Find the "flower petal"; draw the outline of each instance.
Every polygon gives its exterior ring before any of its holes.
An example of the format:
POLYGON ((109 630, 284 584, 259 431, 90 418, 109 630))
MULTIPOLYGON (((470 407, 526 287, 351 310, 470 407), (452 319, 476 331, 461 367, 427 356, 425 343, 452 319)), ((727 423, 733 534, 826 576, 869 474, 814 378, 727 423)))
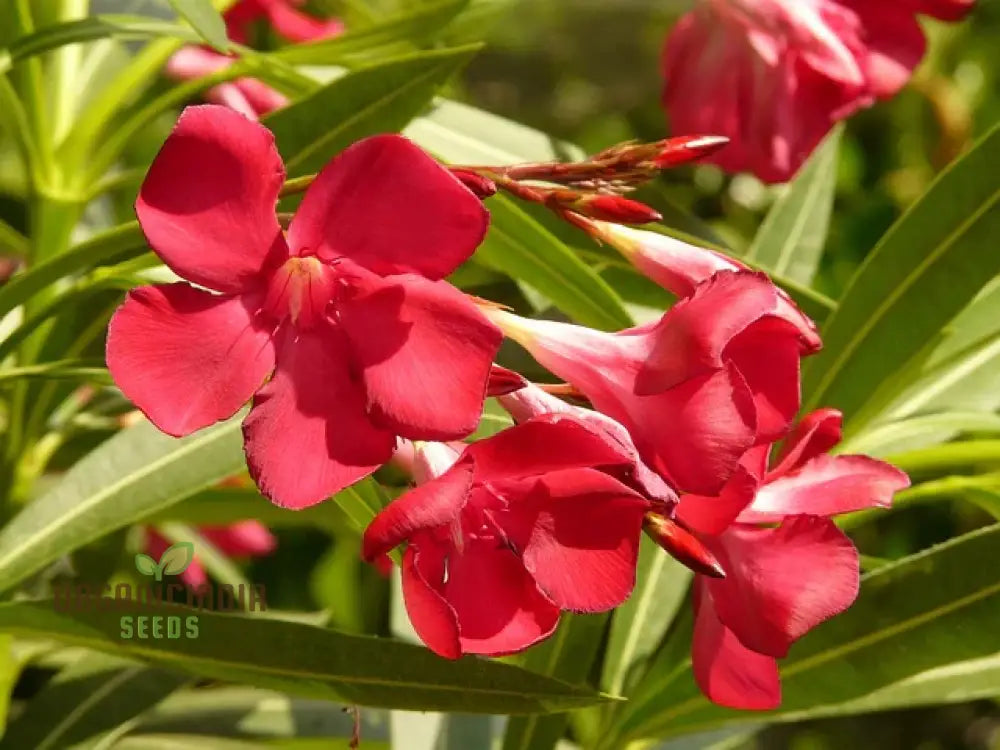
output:
POLYGON ((910 485, 908 475, 889 464, 863 455, 828 456, 820 455, 810 460, 798 470, 767 482, 760 488, 753 502, 739 518, 742 523, 771 523, 780 521, 785 516, 800 514, 828 516, 874 507, 889 507, 894 494, 910 485))
POLYGON ((749 649, 778 658, 785 656, 791 644, 815 626, 846 609, 857 596, 859 581, 858 553, 851 542, 829 519, 803 515, 788 517, 777 529, 736 525, 708 544, 728 574, 725 579, 711 579, 707 584, 720 619, 749 649))
POLYGON ((756 408, 758 442, 772 442, 784 436, 800 408, 801 397, 800 380, 800 348, 798 332, 785 321, 779 318, 767 316, 757 321, 734 339, 726 349, 725 356, 734 363, 746 381, 753 395, 756 408))
POLYGON ((765 710, 777 708, 781 701, 781 689, 778 668, 775 659, 748 649, 718 618, 710 595, 704 589, 704 583, 700 578, 695 585, 695 603, 696 617, 692 648, 692 666, 695 679, 702 692, 714 703, 731 708, 750 710, 765 710))
POLYGON ((473 479, 473 461, 465 460, 458 463, 442 475, 410 490, 393 501, 374 518, 365 530, 363 540, 363 558, 369 562, 394 548, 417 532, 448 524, 455 520, 467 502, 473 479))
POLYGON ((548 473, 540 478, 528 495, 511 503, 504 525, 522 556, 524 565, 544 593, 561 608, 581 612, 601 612, 616 607, 628 598, 634 588, 638 549, 643 517, 651 505, 645 498, 604 473, 591 469, 571 469, 548 473))
POLYGON ((723 365, 727 348, 731 341, 775 308, 778 299, 775 287, 763 273, 720 271, 707 281, 699 285, 693 295, 680 301, 664 315, 660 322, 649 334, 654 343, 643 367, 636 378, 635 393, 639 395, 651 395, 680 384, 691 378, 720 369, 723 365))
POLYGON ((322 325, 301 333, 287 327, 280 338, 276 372, 271 381, 258 392, 243 428, 249 470, 262 492, 279 506, 298 509, 317 503, 368 475, 391 457, 395 440, 393 435, 372 425, 365 411, 362 389, 349 372, 349 352, 343 334, 336 329, 322 325))
POLYGON ((842 415, 837 409, 824 408, 812 411, 800 420, 787 437, 778 455, 778 465, 767 475, 769 480, 795 470, 814 457, 825 453, 839 443, 842 437, 842 415))
POLYGON ((533 579, 512 551, 493 542, 471 540, 466 543, 463 550, 450 556, 448 560, 448 579, 444 587, 444 596, 457 615, 462 652, 496 656, 518 652, 548 637, 556 629, 560 609, 540 592, 533 579))
POLYGON ((172 270, 194 283, 223 292, 238 292, 253 286, 267 263, 287 252, 274 208, 286 174, 269 129, 224 106, 210 105, 187 107, 150 167, 135 206, 140 225, 152 248, 172 270))
POLYGON ((262 556, 271 553, 276 547, 277 539, 264 524, 254 520, 244 520, 226 526, 208 527, 199 527, 200 534, 210 541, 219 551, 228 556, 262 556))
POLYGON ((760 483, 759 479, 742 465, 738 464, 735 471, 717 496, 708 496, 693 494, 684 494, 677 508, 677 515, 680 521, 689 528, 702 534, 719 535, 734 522, 753 500, 760 483))
POLYGON ((343 22, 335 18, 325 19, 315 18, 292 7, 286 2, 274 1, 267 3, 266 8, 267 19, 278 34, 292 42, 304 42, 337 36, 345 30, 343 22))
POLYGON ((372 419, 382 426, 410 439, 445 440, 462 438, 474 431, 479 421, 492 362, 503 336, 462 293, 444 282, 432 282, 417 276, 410 275, 382 280, 373 276, 357 282, 356 296, 338 305, 339 314, 363 377, 372 419))
POLYGON ((444 555, 442 550, 431 543, 409 545, 403 556, 401 572, 403 598, 407 613, 416 633, 431 650, 444 658, 457 659, 462 653, 458 635, 458 625, 456 613, 441 594, 444 577, 444 555))
POLYGON ((341 153, 322 170, 308 190, 288 232, 288 242, 299 255, 307 251, 329 260, 345 257, 381 275, 414 273, 433 280, 441 279, 470 257, 485 235, 489 216, 479 199, 454 176, 413 143, 399 135, 379 135, 359 141, 341 153))
POLYGON ((111 319, 107 336, 106 359, 113 378, 126 397, 135 403, 160 430, 175 436, 182 436, 232 416, 253 395, 273 369, 275 357, 270 328, 261 326, 250 298, 213 295, 183 283, 145 287, 133 289, 111 319))
POLYGON ((523 423, 504 430, 487 439, 474 442, 466 450, 466 455, 475 460, 477 480, 481 482, 536 476, 563 469, 590 467, 627 466, 631 461, 630 457, 602 435, 574 417, 562 414, 548 414, 532 418, 523 423))

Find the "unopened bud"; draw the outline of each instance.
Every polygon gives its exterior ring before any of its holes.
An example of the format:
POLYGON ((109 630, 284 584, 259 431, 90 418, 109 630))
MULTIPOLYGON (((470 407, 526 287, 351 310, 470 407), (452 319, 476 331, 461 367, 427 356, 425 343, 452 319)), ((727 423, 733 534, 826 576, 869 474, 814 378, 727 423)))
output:
POLYGON ((596 219, 610 222, 626 224, 643 224, 658 221, 662 218, 661 214, 643 203, 616 195, 607 195, 599 194, 582 196, 566 206, 584 215, 596 219))
POLYGON ((659 169, 667 168, 692 161, 709 155, 719 150, 729 143, 729 138, 722 136, 710 135, 706 136, 685 136, 667 139, 659 143, 661 147, 658 155, 652 160, 654 165, 659 169))
POLYGON ((725 578, 725 571, 719 562, 698 538, 675 521, 653 512, 648 512, 644 518, 643 528, 653 541, 678 561, 695 572, 715 578, 725 578))
POLYGON ((490 371, 487 387, 487 396, 492 397, 504 396, 515 392, 529 385, 529 383, 521 374, 506 368, 493 364, 490 371))
POLYGON ((475 172, 461 169, 450 169, 451 173, 479 198, 484 199, 496 194, 497 190, 496 184, 490 179, 475 172))

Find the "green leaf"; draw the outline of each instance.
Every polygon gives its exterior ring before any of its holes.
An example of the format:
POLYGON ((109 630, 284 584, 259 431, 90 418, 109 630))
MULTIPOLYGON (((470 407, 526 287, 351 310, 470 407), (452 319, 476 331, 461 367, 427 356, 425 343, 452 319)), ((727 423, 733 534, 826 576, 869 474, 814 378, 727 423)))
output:
POLYGON ((189 675, 147 667, 130 660, 98 654, 86 654, 54 676, 29 702, 25 709, 9 727, 0 744, 0 748, 50 750, 73 747, 113 730, 147 710, 190 680, 189 675))
MULTIPOLYGON (((780 709, 759 716, 771 722, 785 717, 808 718, 811 711, 850 701, 859 701, 932 669, 997 654, 996 623, 1000 613, 1000 569, 982 562, 993 558, 1000 539, 1000 523, 968 534, 939 546, 892 563, 864 576, 858 601, 847 612, 823 624, 793 646, 788 657, 781 661, 783 703, 780 709)), ((688 669, 659 669, 655 663, 623 712, 618 738, 660 737, 696 732, 747 721, 747 713, 716 707, 700 694, 688 669)), ((926 702, 947 701, 947 692, 924 695, 926 702)))
POLYGON ((358 139, 380 132, 391 132, 401 129, 430 102, 438 88, 470 60, 480 47, 474 45, 414 54, 381 62, 345 75, 304 98, 265 117, 264 123, 273 133, 289 174, 295 176, 317 171, 333 156, 358 139))
MULTIPOLYGON (((601 643, 609 615, 589 615, 565 613, 555 634, 546 641, 530 649, 522 661, 523 666, 533 672, 554 677, 574 683, 582 683, 587 679, 601 643)), ((550 716, 533 716, 526 718, 512 718, 508 725, 502 750, 551 750, 565 731, 568 719, 565 714, 550 716)))
POLYGON ((643 534, 641 541, 636 586, 631 596, 613 615, 601 683, 602 689, 614 695, 622 694, 635 683, 652 655, 661 642, 683 603, 692 578, 690 570, 677 562, 643 534))
POLYGON ((221 15, 213 6, 210 0, 168 0, 170 4, 179 15, 187 21, 203 40, 220 52, 227 52, 231 46, 227 37, 225 23, 221 15))
POLYGON ((835 194, 839 149, 844 126, 838 124, 816 149, 768 213, 745 256, 747 260, 779 275, 807 286, 811 283, 819 265, 827 235, 835 194))
POLYGON ((0 74, 6 73, 14 64, 63 46, 110 37, 125 39, 140 39, 154 37, 170 37, 187 41, 198 41, 198 37, 182 26, 142 16, 112 15, 101 15, 54 25, 47 26, 34 33, 18 38, 6 49, 0 49, 0 74))
POLYGON ((158 564, 163 575, 178 575, 184 572, 192 562, 194 557, 194 546, 192 542, 186 541, 182 541, 174 544, 166 549, 160 559, 158 564))
POLYGON ((957 315, 1000 270, 1000 253, 983 252, 1000 232, 1000 213, 996 206, 1000 193, 993 164, 1000 162, 1000 126, 996 127, 940 175, 928 191, 889 231, 865 261, 841 299, 837 311, 823 328, 824 350, 808 360, 803 376, 804 411, 822 404, 841 409, 845 415, 845 432, 850 435, 861 426, 852 421, 877 385, 907 365, 957 315))
POLYGON ((134 558, 136 568, 139 573, 146 576, 153 576, 157 575, 159 568, 157 561, 145 553, 137 553, 134 558))
POLYGON ((486 239, 477 251, 476 259, 530 286, 579 323, 607 330, 615 330, 630 326, 632 321, 621 300, 612 288, 571 250, 506 196, 498 195, 489 199, 487 204, 491 214, 491 227, 486 239))
MULTIPOLYGON (((143 519, 143 523, 179 522, 192 525, 222 526, 249 519, 256 519, 269 526, 282 527, 312 525, 329 530, 342 530, 348 522, 336 499, 293 512, 276 506, 253 489, 215 487, 199 492, 184 500, 143 519)), ((370 479, 362 480, 361 485, 374 481, 370 479)), ((361 489, 356 485, 349 490, 361 489)))
POLYGON ((415 9, 385 17, 376 23, 356 29, 350 28, 347 33, 336 37, 288 46, 270 53, 269 57, 300 65, 330 65, 342 63, 353 55, 362 54, 369 55, 381 48, 394 48, 401 43, 415 43, 431 38, 444 27, 469 4, 469 0, 444 0, 440 2, 424 3, 415 9))
POLYGON ((146 250, 146 240, 137 222, 131 222, 111 229, 75 246, 66 252, 32 267, 16 275, 0 288, 0 319, 41 291, 63 278, 92 268, 113 259, 124 260, 136 257, 146 250))
POLYGON ((836 452, 844 454, 866 453, 881 457, 893 452, 915 449, 950 439, 955 433, 966 432, 1000 434, 1000 415, 989 413, 954 411, 912 417, 874 426, 859 433, 836 447, 836 452))
POLYGON ((0 630, 136 657, 203 677, 279 690, 294 695, 358 704, 417 710, 434 710, 505 714, 563 710, 601 703, 602 698, 594 691, 535 674, 510 665, 472 657, 455 661, 443 659, 424 648, 384 638, 348 635, 312 626, 251 615, 243 616, 165 606, 156 609, 160 616, 197 617, 197 637, 174 639, 122 638, 121 611, 80 611, 70 615, 55 612, 52 601, 0 604, 0 630))
POLYGON ((0 253, 7 255, 23 256, 29 251, 29 243, 26 237, 20 232, 1 219, 0 220, 0 253))
POLYGON ((77 359, 69 359, 42 363, 20 367, 11 367, 4 369, 0 369, 0 386, 22 379, 80 379, 109 384, 111 380, 107 370, 100 361, 77 359))
POLYGON ((8 589, 62 556, 112 531, 135 522, 242 470, 245 466, 239 420, 235 419, 177 440, 162 433, 146 421, 115 435, 73 466, 56 487, 24 508, 0 532, 0 587, 8 589))

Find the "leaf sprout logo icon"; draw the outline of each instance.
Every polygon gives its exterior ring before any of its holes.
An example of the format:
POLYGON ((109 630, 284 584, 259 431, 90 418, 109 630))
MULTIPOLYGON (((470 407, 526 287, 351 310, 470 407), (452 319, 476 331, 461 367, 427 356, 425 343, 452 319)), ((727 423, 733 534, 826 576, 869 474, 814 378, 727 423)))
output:
POLYGON ((141 553, 135 555, 135 564, 139 573, 148 576, 153 576, 156 582, 162 581, 164 574, 171 575, 177 575, 184 572, 193 561, 194 553, 194 546, 192 542, 178 542, 167 548, 162 554, 158 562, 148 555, 141 553))

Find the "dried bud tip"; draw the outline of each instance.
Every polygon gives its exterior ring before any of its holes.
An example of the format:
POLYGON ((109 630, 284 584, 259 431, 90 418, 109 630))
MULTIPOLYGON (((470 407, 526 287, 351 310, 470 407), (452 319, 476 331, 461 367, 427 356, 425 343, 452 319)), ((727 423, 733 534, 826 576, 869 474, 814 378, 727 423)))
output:
POLYGON ((515 392, 529 385, 529 382, 521 374, 498 365, 493 364, 490 370, 487 387, 487 396, 492 397, 504 396, 515 392))
POLYGON ((712 553, 690 532, 673 520, 652 512, 645 514, 643 527, 647 534, 663 549, 678 561, 695 572, 715 578, 725 578, 725 571, 712 553))
POLYGON ((496 184, 491 180, 475 172, 459 169, 450 169, 451 173, 479 198, 484 199, 496 194, 497 190, 496 184))
POLYGON ((643 203, 616 195, 595 194, 581 196, 566 206, 590 218, 616 223, 631 224, 642 224, 659 221, 662 217, 658 212, 643 203))
POLYGON ((652 161, 657 168, 666 168, 698 159, 716 152, 729 143, 729 138, 722 136, 709 135, 707 136, 684 136, 665 140, 661 142, 662 147, 658 156, 652 161))

